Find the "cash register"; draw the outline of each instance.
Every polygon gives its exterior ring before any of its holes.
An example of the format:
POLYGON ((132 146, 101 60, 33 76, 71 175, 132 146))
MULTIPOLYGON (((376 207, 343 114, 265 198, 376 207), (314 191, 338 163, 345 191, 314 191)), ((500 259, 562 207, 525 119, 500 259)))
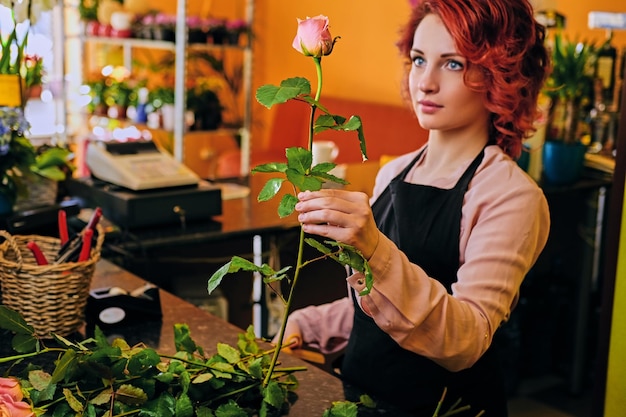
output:
POLYGON ((91 173, 91 177, 68 179, 67 189, 70 194, 83 200, 86 206, 102 208, 104 217, 123 229, 129 229, 199 220, 209 220, 214 216, 222 214, 221 195, 221 188, 201 179, 194 172, 161 149, 151 140, 122 141, 91 141, 87 144, 86 163, 91 173))

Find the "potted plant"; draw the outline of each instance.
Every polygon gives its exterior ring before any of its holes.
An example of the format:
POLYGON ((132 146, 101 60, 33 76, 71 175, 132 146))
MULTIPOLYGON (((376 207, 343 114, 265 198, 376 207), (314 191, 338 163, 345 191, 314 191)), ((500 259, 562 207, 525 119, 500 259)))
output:
POLYGON ((548 181, 555 184, 563 184, 575 181, 578 177, 582 169, 586 147, 582 142, 584 132, 581 129, 585 109, 591 102, 594 68, 597 57, 597 49, 593 43, 582 41, 570 41, 564 38, 561 33, 557 32, 554 37, 554 42, 552 48, 552 71, 546 82, 544 92, 552 101, 549 113, 547 139, 543 152, 544 173, 548 181))
POLYGON ((216 92, 211 89, 201 85, 199 85, 187 90, 187 98, 186 105, 187 109, 193 113, 194 117, 194 123, 191 130, 215 130, 222 124, 222 106, 219 98, 216 92))
POLYGON ((232 45, 239 45, 240 39, 242 34, 248 32, 248 23, 243 19, 233 19, 225 21, 225 25, 226 31, 227 33, 228 43, 232 45))
MULTIPOLYGON (((69 161, 71 153, 65 148, 47 146, 36 149, 25 136, 30 126, 26 120, 20 107, 0 107, 0 215, 6 215, 12 213, 19 199, 24 202, 16 208, 23 209, 31 205, 29 197, 41 202, 41 193, 36 190, 31 190, 30 186, 39 182, 48 180, 47 189, 66 178, 67 173, 71 171, 72 167, 69 161)), ((56 190, 53 197, 56 198, 56 190)))
POLYGON ((45 75, 45 70, 43 62, 43 58, 37 55, 30 55, 26 54, 24 57, 24 102, 29 98, 39 98, 41 95, 43 83, 43 78, 45 75))

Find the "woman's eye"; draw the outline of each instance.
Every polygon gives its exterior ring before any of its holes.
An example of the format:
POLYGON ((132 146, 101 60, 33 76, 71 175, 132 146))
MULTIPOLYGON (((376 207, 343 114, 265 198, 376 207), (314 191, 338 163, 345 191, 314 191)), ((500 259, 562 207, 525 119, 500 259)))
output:
POLYGON ((412 58, 411 56, 411 60, 415 66, 422 66, 424 63, 425 62, 423 57, 421 56, 413 56, 412 58))
POLYGON ((449 69, 456 71, 462 70, 464 67, 464 66, 461 62, 453 60, 449 60, 451 61, 448 61, 447 66, 449 69))

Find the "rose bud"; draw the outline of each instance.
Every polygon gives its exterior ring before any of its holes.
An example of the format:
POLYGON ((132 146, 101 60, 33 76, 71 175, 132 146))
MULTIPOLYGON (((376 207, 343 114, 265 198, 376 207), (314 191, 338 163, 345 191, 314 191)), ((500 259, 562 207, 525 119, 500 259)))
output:
POLYGON ((329 20, 327 16, 320 15, 312 18, 307 17, 305 20, 298 19, 298 29, 292 45, 299 52, 306 56, 319 57, 329 55, 332 51, 335 41, 332 37, 328 28, 329 24, 329 20))

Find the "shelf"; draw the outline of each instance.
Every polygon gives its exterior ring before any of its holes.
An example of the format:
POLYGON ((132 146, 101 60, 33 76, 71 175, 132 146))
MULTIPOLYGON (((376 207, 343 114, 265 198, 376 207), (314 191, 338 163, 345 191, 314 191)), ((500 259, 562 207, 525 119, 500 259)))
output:
MULTIPOLYGON (((176 52, 176 43, 171 41, 165 41, 148 39, 134 38, 109 37, 103 36, 82 36, 81 39, 86 42, 91 42, 135 48, 145 48, 165 50, 172 52, 176 52)), ((222 50, 226 49, 241 50, 246 50, 249 46, 226 44, 194 43, 190 43, 186 46, 188 50, 222 50)))
MULTIPOLYGON (((188 29, 186 25, 187 7, 188 0, 176 0, 176 13, 175 41, 128 37, 86 35, 76 10, 77 0, 62 0, 63 10, 59 20, 64 30, 59 39, 70 40, 77 44, 84 54, 86 44, 101 45, 108 45, 122 48, 122 65, 132 72, 134 51, 148 49, 158 50, 173 54, 174 94, 174 122, 173 131, 166 132, 173 137, 172 153, 178 161, 183 162, 184 155, 190 155, 185 149, 185 134, 200 132, 210 135, 223 135, 238 136, 237 141, 240 152, 240 167, 242 176, 246 176, 249 172, 252 95, 252 39, 250 35, 240 40, 239 44, 226 43, 222 44, 199 42, 188 43, 188 29), (241 97, 237 96, 233 103, 237 106, 237 122, 241 118, 242 127, 226 127, 215 130, 189 131, 185 126, 188 63, 190 58, 189 52, 205 52, 217 56, 241 55, 242 72, 236 76, 241 77, 241 97), (66 13, 77 22, 68 26, 63 22, 66 13)), ((93 58, 87 63, 81 54, 72 65, 73 76, 66 78, 69 86, 78 89, 94 60, 93 58)), ((245 19, 250 27, 252 27, 255 0, 238 0, 245 9, 245 19)), ((59 53, 61 63, 67 64, 65 57, 68 51, 74 51, 74 47, 68 47, 66 43, 59 53)), ((69 114, 67 106, 68 98, 67 91, 72 91, 64 86, 65 120, 69 114)), ((63 67, 63 74, 69 74, 68 67, 63 67)), ((77 118, 76 109, 71 114, 72 118, 77 118)))

